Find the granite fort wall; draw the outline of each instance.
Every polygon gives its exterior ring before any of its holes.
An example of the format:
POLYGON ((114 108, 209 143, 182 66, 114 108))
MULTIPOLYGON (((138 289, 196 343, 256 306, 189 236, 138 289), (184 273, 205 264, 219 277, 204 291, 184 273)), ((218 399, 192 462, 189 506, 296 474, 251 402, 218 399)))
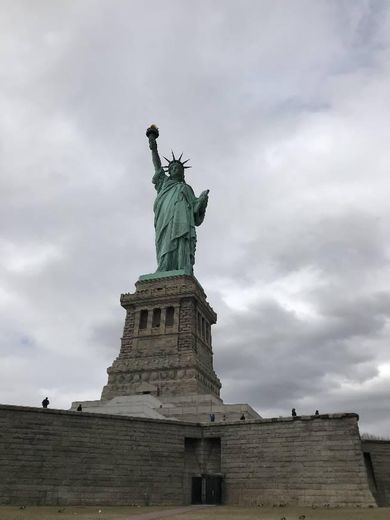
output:
POLYGON ((43 409, 0 405, 0 503, 5 504, 183 504, 184 437, 201 437, 200 427, 166 421, 43 409))
POLYGON ((244 505, 294 503, 303 505, 358 506, 376 505, 369 490, 357 424, 357 415, 351 414, 290 419, 260 420, 231 423, 211 423, 202 426, 190 423, 11 406, 2 405, 0 409, 0 504, 178 504, 189 503, 191 499, 191 477, 207 474, 223 476, 223 503, 244 505))
POLYGON ((370 440, 364 440, 362 444, 367 466, 368 473, 370 478, 370 483, 373 493, 377 500, 379 506, 390 506, 390 441, 370 440))
POLYGON ((257 421, 248 421, 244 424, 227 425, 222 427, 215 423, 205 428, 204 436, 221 437, 221 472, 225 475, 223 490, 224 502, 228 504, 253 505, 264 504, 292 504, 326 506, 359 506, 364 507, 376 505, 369 489, 357 423, 359 417, 354 414, 335 414, 316 417, 276 419, 257 421))

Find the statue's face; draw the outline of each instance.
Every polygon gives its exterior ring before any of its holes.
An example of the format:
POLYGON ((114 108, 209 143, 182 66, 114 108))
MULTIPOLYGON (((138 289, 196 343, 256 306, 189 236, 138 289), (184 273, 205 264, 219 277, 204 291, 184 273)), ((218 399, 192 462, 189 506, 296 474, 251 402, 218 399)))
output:
POLYGON ((184 180, 184 169, 181 163, 177 162, 174 162, 170 165, 169 170, 169 174, 172 179, 179 180, 184 180))

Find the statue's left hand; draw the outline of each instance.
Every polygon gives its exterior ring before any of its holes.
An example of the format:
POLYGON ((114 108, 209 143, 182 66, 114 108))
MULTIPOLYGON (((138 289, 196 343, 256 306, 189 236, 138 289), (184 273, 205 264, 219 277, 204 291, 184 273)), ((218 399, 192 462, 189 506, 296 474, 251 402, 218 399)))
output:
POLYGON ((202 223, 205 216, 206 209, 208 204, 208 198, 209 190, 204 190, 200 195, 196 202, 195 206, 194 207, 195 225, 198 226, 202 223))
POLYGON ((209 190, 204 190, 200 195, 198 199, 197 205, 198 209, 202 209, 205 210, 206 206, 207 208, 208 200, 208 196, 209 190))

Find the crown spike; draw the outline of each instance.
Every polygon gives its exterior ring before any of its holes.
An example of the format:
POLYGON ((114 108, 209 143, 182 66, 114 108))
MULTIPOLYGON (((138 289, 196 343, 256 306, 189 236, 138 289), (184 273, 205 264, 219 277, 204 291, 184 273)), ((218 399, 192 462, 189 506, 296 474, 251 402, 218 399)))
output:
POLYGON ((173 157, 173 161, 176 161, 176 159, 174 155, 174 153, 171 149, 172 157, 173 157))
POLYGON ((188 169, 193 167, 192 166, 183 166, 184 169, 188 169))
POLYGON ((190 159, 186 159, 188 160, 182 162, 183 165, 187 163, 190 159))
POLYGON ((178 160, 179 161, 181 161, 182 155, 183 157, 183 152, 182 152, 178 160))
POLYGON ((163 157, 168 163, 172 162, 164 156, 163 157))

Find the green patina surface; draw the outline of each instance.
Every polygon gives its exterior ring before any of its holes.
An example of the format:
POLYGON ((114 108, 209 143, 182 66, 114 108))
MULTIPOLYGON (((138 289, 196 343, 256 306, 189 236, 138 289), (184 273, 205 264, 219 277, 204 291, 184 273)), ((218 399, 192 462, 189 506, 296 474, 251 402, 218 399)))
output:
POLYGON ((140 276, 139 279, 141 281, 156 279, 170 277, 186 275, 191 275, 191 272, 188 272, 184 269, 177 269, 179 270, 174 270, 161 272, 157 272, 145 274, 140 276))
POLYGON ((157 196, 154 205, 154 219, 156 254, 158 264, 156 274, 181 270, 186 274, 193 274, 193 268, 195 261, 196 239, 196 232, 195 227, 201 225, 204 219, 208 200, 208 190, 202 192, 200 196, 196 197, 191 186, 185 182, 184 171, 189 166, 183 166, 187 161, 181 162, 181 156, 177 159, 172 152, 172 160, 168 160, 167 175, 162 166, 160 157, 158 153, 156 140, 159 134, 158 129, 152 125, 147 131, 155 172, 152 181, 157 192, 157 196))

